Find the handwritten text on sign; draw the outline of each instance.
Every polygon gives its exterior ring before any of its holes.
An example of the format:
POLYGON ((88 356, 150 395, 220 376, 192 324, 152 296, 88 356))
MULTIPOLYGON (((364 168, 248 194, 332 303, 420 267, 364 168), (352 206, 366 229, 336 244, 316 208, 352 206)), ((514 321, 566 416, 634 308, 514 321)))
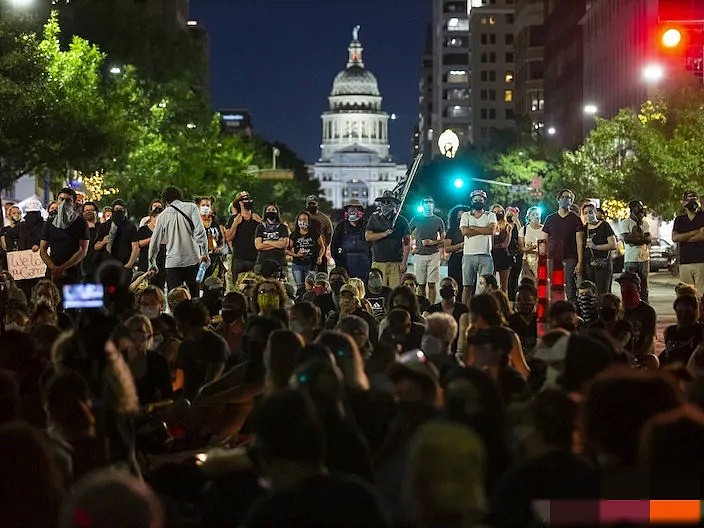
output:
POLYGON ((45 276, 46 270, 46 266, 40 256, 39 252, 34 252, 30 250, 25 250, 21 251, 7 252, 8 268, 11 275, 17 280, 37 278, 45 276))

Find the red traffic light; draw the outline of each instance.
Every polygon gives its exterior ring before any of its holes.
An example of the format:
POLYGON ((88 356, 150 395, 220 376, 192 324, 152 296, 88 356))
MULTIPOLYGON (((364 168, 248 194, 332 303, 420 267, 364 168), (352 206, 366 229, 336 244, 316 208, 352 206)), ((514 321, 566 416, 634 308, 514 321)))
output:
POLYGON ((669 28, 662 32, 661 37, 661 41, 662 45, 666 48, 672 49, 678 47, 681 43, 683 38, 682 33, 679 29, 675 28, 669 28))

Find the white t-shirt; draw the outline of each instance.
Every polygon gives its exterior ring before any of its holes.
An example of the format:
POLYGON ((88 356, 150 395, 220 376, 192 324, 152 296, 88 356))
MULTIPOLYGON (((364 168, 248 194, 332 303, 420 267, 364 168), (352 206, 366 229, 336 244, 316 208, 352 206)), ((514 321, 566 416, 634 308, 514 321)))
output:
MULTIPOLYGON (((528 223, 523 229, 524 231, 520 232, 520 236, 524 236, 524 243, 526 247, 536 246, 538 241, 541 240, 547 239, 547 234, 542 229, 542 227, 535 229, 528 223)), ((525 254, 525 260, 530 267, 535 271, 537 268, 538 257, 536 253, 532 253, 528 254, 525 254)))
MULTIPOLYGON (((624 243, 624 262, 647 262, 650 258, 650 252, 648 243, 637 246, 635 246, 624 243)), ((620 234, 631 233, 636 226, 636 223, 630 216, 620 222, 620 234)), ((651 230, 647 220, 643 218, 641 225, 642 230, 645 234, 651 230)))
MULTIPOLYGON (((464 237, 463 255, 491 255, 493 235, 478 235, 471 237, 464 237)), ((485 212, 478 218, 473 216, 471 212, 464 212, 461 218, 460 227, 486 227, 497 222, 496 215, 492 212, 485 212)))

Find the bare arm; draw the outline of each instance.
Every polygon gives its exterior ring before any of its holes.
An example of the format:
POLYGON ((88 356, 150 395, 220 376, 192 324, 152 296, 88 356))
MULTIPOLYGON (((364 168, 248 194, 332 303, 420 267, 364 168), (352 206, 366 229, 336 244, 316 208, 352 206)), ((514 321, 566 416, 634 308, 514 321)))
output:
POLYGON ((690 242, 692 238, 699 234, 701 230, 696 230, 683 233, 678 233, 673 231, 672 238, 673 242, 690 242))
POLYGON ((48 241, 44 240, 40 240, 40 247, 39 252, 41 258, 47 267, 50 271, 54 269, 55 265, 51 259, 47 251, 48 247, 48 241))
POLYGON ((237 214, 234 218, 230 228, 225 230, 225 238, 226 242, 232 242, 234 239, 239 225, 242 221, 242 217, 241 214, 237 214))
POLYGON ((134 264, 138 257, 140 249, 137 241, 131 243, 131 254, 129 259, 127 263, 124 267, 127 269, 130 269, 134 267, 134 264))
POLYGON ((510 361, 513 368, 519 372, 524 379, 528 378, 530 374, 530 370, 522 350, 522 346, 520 340, 515 333, 513 336, 513 344, 510 355, 510 361))
POLYGON ((149 267, 156 267, 156 258, 160 249, 161 242, 163 237, 163 229, 160 225, 160 219, 161 218, 157 217, 157 221, 152 235, 150 239, 148 257, 149 255, 149 267))
POLYGON ((464 243, 462 242, 453 245, 451 239, 444 239, 444 247, 446 252, 448 253, 452 253, 459 250, 463 248, 464 243))
POLYGON ((402 256, 401 269, 406 267, 411 245, 411 240, 410 235, 407 235, 403 238, 402 242, 403 258, 402 256))
POLYGON ((365 240, 368 242, 375 242, 382 239, 387 237, 394 232, 393 230, 389 229, 385 231, 379 232, 365 231, 365 240))
POLYGON ((579 266, 583 262, 584 246, 584 240, 585 236, 583 231, 579 231, 576 233, 577 253, 577 260, 579 266))
POLYGON ((68 269, 80 263, 85 257, 87 253, 88 246, 89 240, 79 240, 79 248, 72 256, 69 260, 60 266, 63 270, 68 269))
POLYGON ((322 261, 325 257, 326 251, 326 245, 323 237, 321 235, 318 239, 318 243, 319 253, 317 261, 322 262, 322 261))

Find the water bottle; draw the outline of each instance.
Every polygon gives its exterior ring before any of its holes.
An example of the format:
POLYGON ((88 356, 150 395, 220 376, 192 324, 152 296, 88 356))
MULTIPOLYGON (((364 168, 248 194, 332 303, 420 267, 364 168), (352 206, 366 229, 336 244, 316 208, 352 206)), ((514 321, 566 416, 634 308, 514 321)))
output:
POLYGON ((196 281, 198 283, 202 283, 205 277, 205 274, 208 266, 206 262, 201 262, 197 272, 196 281))

